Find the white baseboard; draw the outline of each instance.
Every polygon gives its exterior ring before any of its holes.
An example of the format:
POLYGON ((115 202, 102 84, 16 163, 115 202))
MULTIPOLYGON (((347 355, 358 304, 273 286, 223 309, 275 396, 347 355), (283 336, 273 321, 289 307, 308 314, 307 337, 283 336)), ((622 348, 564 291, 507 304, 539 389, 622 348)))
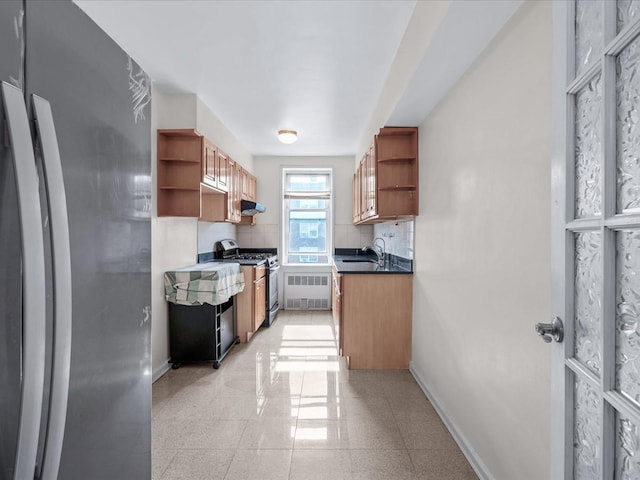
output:
POLYGON ((170 365, 168 359, 153 371, 152 382, 153 383, 155 382, 170 369, 170 365))
POLYGON ((410 362, 409 370, 442 420, 475 472, 481 480, 495 480, 495 478, 490 472, 484 463, 479 457, 467 440, 447 414, 438 400, 433 394, 420 374, 415 368, 414 362, 410 362))

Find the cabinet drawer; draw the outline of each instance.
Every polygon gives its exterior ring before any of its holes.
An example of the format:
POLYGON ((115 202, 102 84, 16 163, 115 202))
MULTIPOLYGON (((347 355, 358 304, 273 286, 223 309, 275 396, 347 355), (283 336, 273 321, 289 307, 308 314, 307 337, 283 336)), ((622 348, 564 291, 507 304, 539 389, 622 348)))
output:
POLYGON ((265 277, 266 273, 266 266, 267 265, 264 264, 254 267, 254 281, 259 279, 265 277))

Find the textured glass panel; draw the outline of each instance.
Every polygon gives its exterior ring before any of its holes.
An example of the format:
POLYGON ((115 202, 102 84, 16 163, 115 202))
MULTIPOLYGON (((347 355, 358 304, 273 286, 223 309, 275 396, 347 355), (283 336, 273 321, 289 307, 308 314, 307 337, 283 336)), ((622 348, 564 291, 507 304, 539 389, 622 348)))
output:
POLYGON ((593 217, 599 215, 601 211, 601 189, 600 184, 602 149, 602 139, 601 135, 602 113, 601 74, 597 76, 576 95, 575 126, 575 161, 576 189, 575 213, 577 218, 593 217))
POLYGON ((601 0, 576 0, 575 23, 576 39, 575 50, 576 76, 594 63, 600 60, 603 49, 603 26, 602 13, 603 9, 601 0))
POLYGON ((640 312, 640 230, 618 232, 616 238, 616 338, 616 388, 627 397, 640 405, 640 328, 639 324, 640 312))
POLYGON ((640 77, 638 72, 640 64, 640 39, 636 39, 621 52, 616 61, 617 81, 617 194, 617 212, 640 212, 640 77))
POLYGON ((617 5, 617 19, 618 31, 621 31, 625 26, 634 22, 639 18, 640 14, 640 0, 618 0, 617 5))
POLYGON ((576 378, 575 388, 574 441, 574 480, 590 480, 600 479, 600 473, 602 460, 600 443, 602 419, 601 414, 602 410, 600 398, 595 390, 589 384, 576 378))
POLYGON ((636 480, 640 479, 640 431, 637 425, 632 422, 619 412, 616 416, 616 442, 615 453, 616 457, 615 462, 615 480, 636 480))
POLYGON ((600 326, 601 310, 601 296, 602 274, 600 249, 601 245, 601 236, 599 232, 576 233, 575 249, 575 357, 596 374, 601 371, 601 330, 600 326))

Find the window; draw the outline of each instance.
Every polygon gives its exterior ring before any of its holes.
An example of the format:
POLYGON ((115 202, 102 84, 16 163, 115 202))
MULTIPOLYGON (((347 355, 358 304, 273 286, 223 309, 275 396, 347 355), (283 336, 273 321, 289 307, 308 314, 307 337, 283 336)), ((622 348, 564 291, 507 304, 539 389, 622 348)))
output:
POLYGON ((329 262, 329 258, 332 248, 332 235, 331 231, 332 219, 332 173, 331 169, 321 168, 283 168, 283 183, 284 245, 285 253, 284 257, 287 264, 325 264, 329 262))

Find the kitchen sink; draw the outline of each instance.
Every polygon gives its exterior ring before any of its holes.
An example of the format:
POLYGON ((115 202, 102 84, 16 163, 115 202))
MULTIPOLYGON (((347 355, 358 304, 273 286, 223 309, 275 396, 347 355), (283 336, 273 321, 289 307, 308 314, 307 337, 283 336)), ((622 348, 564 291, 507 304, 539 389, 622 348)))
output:
POLYGON ((349 263, 377 263, 376 260, 372 259, 367 259, 364 258, 360 259, 343 259, 342 262, 349 263))

